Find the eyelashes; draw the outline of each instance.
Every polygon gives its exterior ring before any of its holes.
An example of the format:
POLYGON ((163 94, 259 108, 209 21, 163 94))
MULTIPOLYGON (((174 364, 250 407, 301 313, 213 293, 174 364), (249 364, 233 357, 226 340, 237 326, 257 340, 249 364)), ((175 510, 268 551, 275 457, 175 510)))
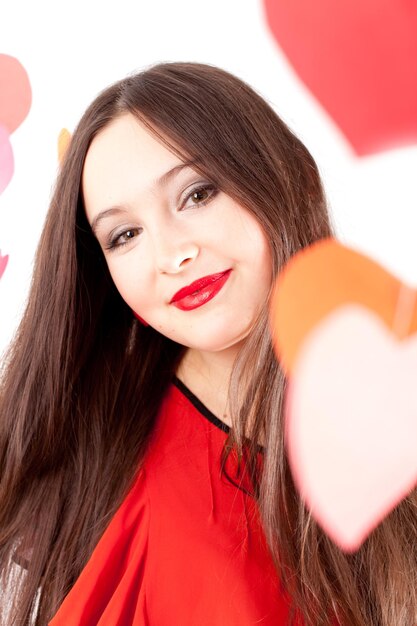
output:
MULTIPOLYGON (((181 202, 179 208, 180 211, 202 207, 209 203, 217 194, 219 190, 213 183, 204 183, 196 186, 187 194, 181 202)), ((140 227, 132 227, 111 233, 104 247, 108 251, 119 249, 128 244, 141 233, 143 229, 140 227)))
POLYGON ((140 228, 132 228, 126 230, 119 234, 118 234, 111 239, 105 247, 108 251, 113 249, 122 247, 128 244, 130 240, 136 237, 142 229, 140 228))
POLYGON ((188 200, 193 200, 192 205, 195 206, 203 206, 209 202, 214 196, 217 192, 217 188, 212 184, 205 184, 197 187, 192 190, 185 198, 181 206, 182 211, 183 210, 188 200), (206 197, 202 199, 197 197, 202 194, 206 194, 206 197), (196 202, 193 201, 196 200, 196 202))

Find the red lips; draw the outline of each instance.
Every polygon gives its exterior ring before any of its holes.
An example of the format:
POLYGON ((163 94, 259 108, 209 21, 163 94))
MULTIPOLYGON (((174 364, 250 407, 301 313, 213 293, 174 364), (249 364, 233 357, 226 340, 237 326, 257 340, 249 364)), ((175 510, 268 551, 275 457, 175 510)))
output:
POLYGON ((213 274, 199 279, 175 293, 170 302, 170 303, 183 310, 190 310, 200 306, 214 297, 226 282, 232 270, 230 269, 224 272, 213 274))
POLYGON ((219 273, 200 278, 189 285, 181 289, 175 293, 170 302, 172 303, 196 292, 216 281, 223 276, 226 272, 219 273))

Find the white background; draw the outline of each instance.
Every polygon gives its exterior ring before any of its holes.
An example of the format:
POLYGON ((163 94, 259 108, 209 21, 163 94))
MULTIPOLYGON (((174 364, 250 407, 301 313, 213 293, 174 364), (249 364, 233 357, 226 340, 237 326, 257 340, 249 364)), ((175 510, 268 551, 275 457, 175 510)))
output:
POLYGON ((338 235, 343 242, 372 256, 406 282, 417 287, 416 218, 417 196, 417 147, 396 150, 369 157, 357 157, 337 127, 297 77, 268 30, 261 0, 159 0, 137 1, 119 0, 113 3, 40 1, 4 0, 0 12, 0 53, 17 57, 28 73, 33 93, 33 102, 28 117, 11 136, 15 162, 15 174, 0 198, 0 249, 3 255, 9 254, 9 264, 0 282, 0 354, 6 346, 18 322, 27 293, 33 257, 47 208, 57 170, 57 139, 62 126, 72 130, 88 104, 104 87, 134 71, 160 61, 198 61, 218 65, 244 79, 267 99, 307 146, 317 161, 323 177, 338 235))

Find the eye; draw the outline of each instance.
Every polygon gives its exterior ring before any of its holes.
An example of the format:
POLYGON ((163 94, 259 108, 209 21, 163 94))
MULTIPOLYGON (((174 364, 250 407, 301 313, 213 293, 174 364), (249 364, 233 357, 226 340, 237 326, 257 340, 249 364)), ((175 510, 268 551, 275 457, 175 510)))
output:
POLYGON ((140 228, 130 228, 120 232, 116 232, 114 235, 110 235, 109 240, 105 248, 109 250, 122 247, 127 244, 133 239, 139 235, 142 229, 140 228))
POLYGON ((216 195, 218 191, 216 187, 212 183, 208 183, 194 188, 185 198, 181 208, 192 208, 196 206, 203 206, 209 202, 216 195))

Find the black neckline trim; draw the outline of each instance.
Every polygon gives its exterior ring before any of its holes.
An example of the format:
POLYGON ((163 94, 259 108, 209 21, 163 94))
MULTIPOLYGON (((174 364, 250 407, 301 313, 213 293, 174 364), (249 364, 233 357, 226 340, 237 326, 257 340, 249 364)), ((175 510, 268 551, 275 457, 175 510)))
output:
POLYGON ((230 432, 230 427, 218 418, 200 401, 198 397, 194 395, 192 391, 179 379, 174 375, 172 381, 173 383, 203 416, 207 419, 218 428, 227 434, 230 432))

